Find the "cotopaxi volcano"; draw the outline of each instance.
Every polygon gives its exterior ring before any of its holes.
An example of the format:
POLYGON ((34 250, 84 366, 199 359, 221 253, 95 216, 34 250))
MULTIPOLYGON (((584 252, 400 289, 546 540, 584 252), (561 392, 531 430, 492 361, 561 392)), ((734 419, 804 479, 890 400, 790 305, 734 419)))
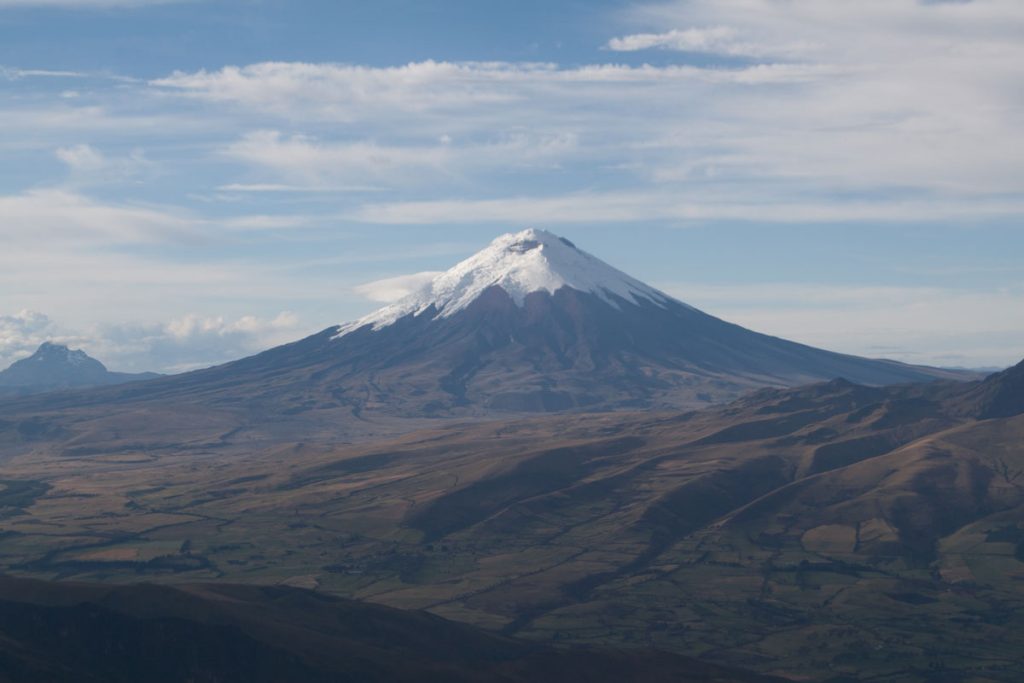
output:
POLYGON ((953 377, 948 371, 838 354, 760 334, 713 317, 631 277, 550 232, 532 229, 499 237, 486 248, 442 274, 416 292, 361 319, 322 333, 301 345, 319 344, 319 352, 335 360, 330 373, 353 406, 389 405, 409 414, 437 414, 461 409, 554 410, 575 408, 680 407, 731 399, 753 387, 797 385, 840 376, 862 384, 879 385, 953 377))
POLYGON ((841 377, 860 384, 880 385, 963 377, 951 371, 834 353, 751 331, 709 315, 629 276, 550 232, 531 229, 498 237, 489 246, 440 275, 418 291, 359 320, 328 328, 307 338, 232 363, 151 382, 90 392, 89 403, 177 400, 220 406, 245 407, 251 413, 279 416, 320 410, 411 417, 589 409, 693 407, 732 399, 753 388, 791 386, 841 377))

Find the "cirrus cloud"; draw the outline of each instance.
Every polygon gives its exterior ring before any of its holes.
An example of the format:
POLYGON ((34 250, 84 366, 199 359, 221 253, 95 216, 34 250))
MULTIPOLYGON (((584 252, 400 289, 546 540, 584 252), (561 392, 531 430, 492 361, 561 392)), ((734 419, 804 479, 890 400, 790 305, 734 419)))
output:
POLYGON ((661 33, 649 33, 633 34, 611 39, 606 46, 610 50, 621 52, 632 52, 651 49, 660 49, 748 57, 765 57, 769 56, 790 58, 807 54, 814 47, 809 44, 760 44, 744 40, 736 29, 726 26, 715 26, 707 28, 674 29, 661 33))

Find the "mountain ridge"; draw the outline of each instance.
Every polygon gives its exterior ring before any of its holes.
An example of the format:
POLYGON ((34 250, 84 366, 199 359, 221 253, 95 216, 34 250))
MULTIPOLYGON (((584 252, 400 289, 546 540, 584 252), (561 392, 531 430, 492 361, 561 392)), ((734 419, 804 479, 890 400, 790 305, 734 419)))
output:
POLYGON ((44 341, 31 356, 16 361, 0 372, 0 395, 6 393, 15 395, 119 384, 156 378, 163 376, 156 373, 126 373, 109 371, 104 364, 79 349, 70 349, 67 345, 44 341))
POLYGON ((690 683, 782 683, 782 679, 748 673, 663 652, 597 648, 558 648, 504 637, 423 613, 340 599, 296 588, 214 584, 185 585, 176 587, 142 584, 117 587, 75 582, 47 582, 0 575, 0 681, 16 683, 178 681, 351 683, 448 681, 457 683, 561 681, 567 673, 595 681, 639 680, 690 683))

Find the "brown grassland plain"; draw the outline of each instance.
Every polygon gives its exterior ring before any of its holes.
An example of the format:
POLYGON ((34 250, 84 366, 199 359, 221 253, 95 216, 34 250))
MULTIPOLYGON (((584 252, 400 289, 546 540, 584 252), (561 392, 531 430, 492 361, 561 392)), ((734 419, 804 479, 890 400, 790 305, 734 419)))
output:
POLYGON ((879 389, 838 381, 794 390, 764 390, 728 406, 689 413, 604 413, 479 422, 434 422, 412 433, 339 444, 313 428, 306 438, 254 438, 258 426, 226 431, 216 416, 197 414, 190 428, 195 438, 177 445, 154 436, 148 446, 110 421, 99 431, 82 423, 36 423, 27 431, 7 430, 0 505, 0 568, 7 573, 50 579, 183 583, 202 581, 290 585, 405 608, 425 609, 451 619, 548 642, 650 646, 794 678, 842 680, 843 675, 887 681, 1017 681, 1024 672, 1024 415, 980 418, 978 402, 991 401, 992 387, 947 383, 879 389))

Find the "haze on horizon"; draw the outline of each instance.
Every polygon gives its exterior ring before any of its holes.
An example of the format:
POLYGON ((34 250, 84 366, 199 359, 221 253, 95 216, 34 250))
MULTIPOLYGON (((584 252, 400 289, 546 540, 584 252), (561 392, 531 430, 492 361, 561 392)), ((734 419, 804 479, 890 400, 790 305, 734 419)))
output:
POLYGON ((27 355, 48 338, 80 346, 117 371, 176 371, 236 358, 363 315, 484 246, 498 234, 532 226, 553 230, 624 271, 716 316, 768 333, 846 353, 947 366, 1004 366, 1020 360, 1024 335, 1024 132, 1021 128, 1024 5, 1008 0, 958 2, 801 0, 726 0, 476 3, 468 1, 359 3, 216 0, 0 0, 0 232, 0 367, 27 355))

